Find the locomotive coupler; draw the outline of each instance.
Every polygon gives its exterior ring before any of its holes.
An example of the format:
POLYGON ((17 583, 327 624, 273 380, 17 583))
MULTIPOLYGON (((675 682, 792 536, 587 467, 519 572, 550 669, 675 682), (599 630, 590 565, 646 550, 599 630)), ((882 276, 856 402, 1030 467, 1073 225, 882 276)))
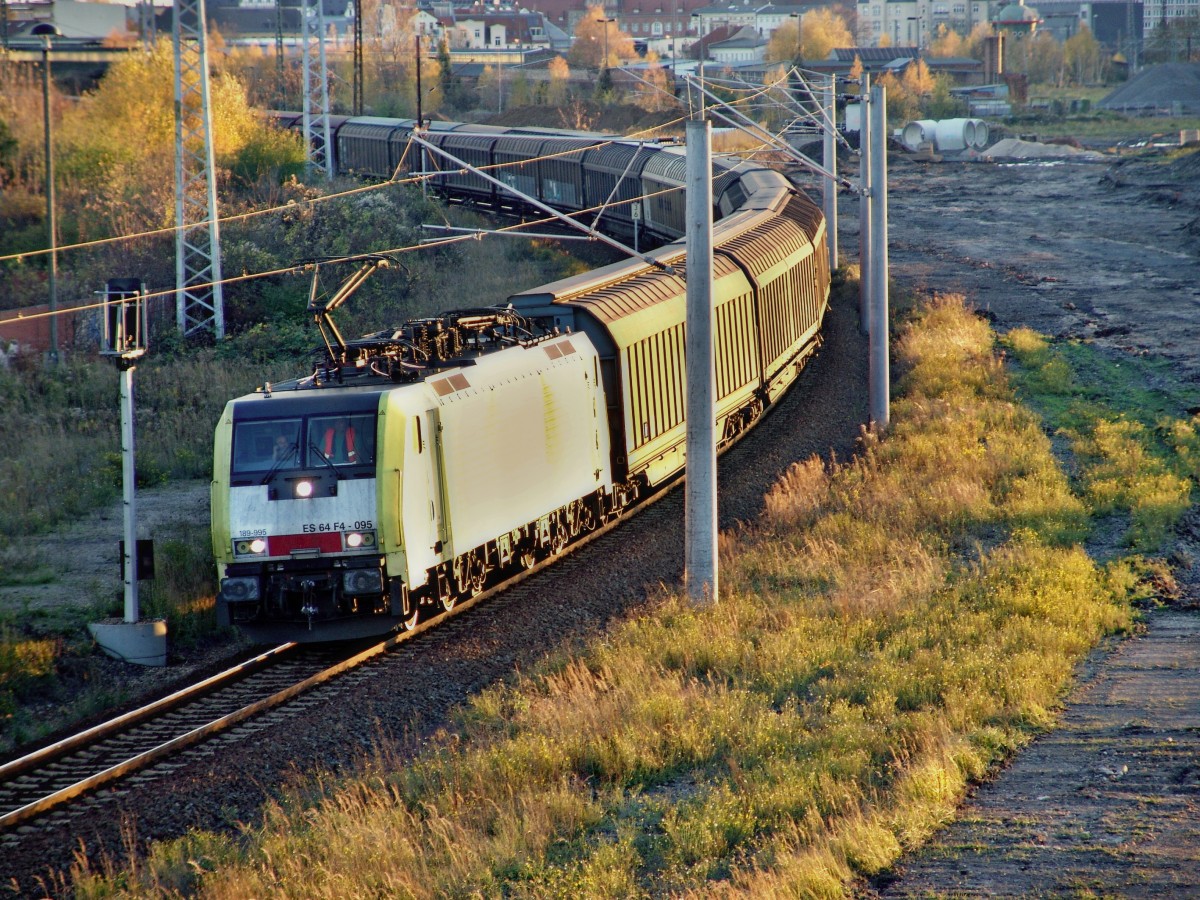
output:
POLYGON ((313 627, 313 620, 319 610, 313 600, 313 595, 316 585, 312 579, 304 579, 299 583, 303 593, 303 603, 299 612, 307 617, 308 621, 308 629, 311 631, 313 627))

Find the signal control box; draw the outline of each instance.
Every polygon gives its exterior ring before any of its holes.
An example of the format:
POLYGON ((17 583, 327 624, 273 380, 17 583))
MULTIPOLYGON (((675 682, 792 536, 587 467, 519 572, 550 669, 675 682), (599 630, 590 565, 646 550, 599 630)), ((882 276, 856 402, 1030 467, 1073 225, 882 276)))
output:
POLYGON ((116 278, 108 280, 104 291, 99 293, 104 297, 102 341, 100 351, 102 355, 113 357, 118 361, 132 362, 145 354, 147 347, 147 319, 145 299, 145 286, 139 278, 116 278))

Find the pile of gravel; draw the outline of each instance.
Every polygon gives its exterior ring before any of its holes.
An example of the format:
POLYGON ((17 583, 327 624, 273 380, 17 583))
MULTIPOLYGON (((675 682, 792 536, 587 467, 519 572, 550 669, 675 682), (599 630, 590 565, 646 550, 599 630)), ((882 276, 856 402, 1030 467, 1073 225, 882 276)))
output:
POLYGON ((1169 113, 1200 114, 1200 64, 1188 63, 1170 63, 1147 68, 1103 99, 1097 105, 1103 109, 1126 112, 1157 110, 1169 113))
POLYGON ((1104 154, 1094 151, 1077 148, 1067 144, 1051 144, 1027 141, 1015 138, 1004 138, 980 154, 980 158, 989 160, 1010 159, 1060 159, 1067 158, 1078 161, 1083 160, 1105 160, 1104 154))

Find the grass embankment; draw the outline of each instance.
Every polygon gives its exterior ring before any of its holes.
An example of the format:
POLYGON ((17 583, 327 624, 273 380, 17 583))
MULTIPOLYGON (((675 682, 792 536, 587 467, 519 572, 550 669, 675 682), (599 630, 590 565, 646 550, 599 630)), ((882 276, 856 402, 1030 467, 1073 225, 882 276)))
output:
MULTIPOLYGON (((706 893, 752 896, 838 896, 854 878, 879 872, 951 816, 967 784, 1050 724, 1076 664, 1103 635, 1131 627, 1134 603, 1150 596, 1143 557, 1120 554, 1099 565, 1081 548, 1091 524, 1090 504, 1176 510, 1178 497, 1140 488, 1141 469, 1125 478, 1126 494, 1093 489, 1129 457, 1127 444, 1085 437, 1113 412, 1096 401, 1080 420, 1079 496, 1059 466, 1039 418, 1017 400, 989 329, 954 297, 931 301, 898 335, 894 356, 899 377, 891 429, 883 440, 868 438, 859 459, 830 468, 815 460, 793 467, 770 493, 761 520, 722 539, 723 592, 719 606, 697 610, 675 594, 664 595, 653 615, 617 627, 580 654, 552 654, 539 669, 476 697, 432 748, 411 761, 382 754, 349 779, 320 778, 288 795, 240 838, 202 833, 156 848, 133 870, 100 876, 77 873, 80 896, 196 894, 202 896, 628 896, 706 893)), ((1026 364, 1024 381, 1070 385, 1072 360, 1024 331, 1009 343, 1026 364)), ((1133 456, 1150 468, 1181 462, 1160 447, 1133 456)))
MULTIPOLYGON (((1200 118, 1193 116, 1169 117, 1143 117, 1127 116, 1121 113, 1095 109, 1090 112, 1063 116, 1052 112, 1019 112, 1003 123, 1011 134, 1034 132, 1041 139, 1056 137, 1073 137, 1083 139, 1096 139, 1108 142, 1125 141, 1133 142, 1159 137, 1166 141, 1178 141, 1181 130, 1200 129, 1200 118)), ((1083 98, 1073 94, 1062 101, 1083 98)))

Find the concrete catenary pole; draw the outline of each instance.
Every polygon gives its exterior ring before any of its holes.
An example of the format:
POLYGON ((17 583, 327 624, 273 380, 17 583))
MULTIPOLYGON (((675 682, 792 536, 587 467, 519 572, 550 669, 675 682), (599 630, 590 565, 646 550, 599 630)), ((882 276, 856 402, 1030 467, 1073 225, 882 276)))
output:
POLYGON ((711 123, 706 121, 688 121, 686 128, 686 262, 687 282, 686 305, 686 447, 685 522, 685 582, 689 600, 696 604, 716 603, 718 598, 716 522, 717 508, 715 433, 715 385, 712 283, 713 247, 713 219, 711 173, 711 123))
POLYGON ((861 77, 859 115, 860 179, 861 183, 860 200, 859 256, 860 266, 860 328, 863 333, 869 333, 869 318, 872 264, 870 235, 872 230, 872 208, 869 200, 871 187, 869 76, 865 72, 861 77))
POLYGON ((876 429, 887 428, 890 419, 889 362, 888 224, 887 220, 886 93, 883 84, 872 87, 871 112, 871 187, 869 203, 871 207, 871 304, 869 342, 869 405, 871 421, 876 429))
POLYGON ((829 268, 831 272, 838 268, 837 192, 836 122, 836 75, 831 74, 824 92, 823 104, 826 111, 823 120, 823 166, 834 177, 823 179, 823 210, 826 223, 829 260, 829 268))
POLYGON ((135 623, 139 620, 138 580, 136 570, 137 537, 135 461, 134 448, 134 405, 133 376, 134 366, 130 365, 120 372, 121 440, 123 478, 123 520, 124 550, 122 564, 124 587, 124 622, 135 623))

